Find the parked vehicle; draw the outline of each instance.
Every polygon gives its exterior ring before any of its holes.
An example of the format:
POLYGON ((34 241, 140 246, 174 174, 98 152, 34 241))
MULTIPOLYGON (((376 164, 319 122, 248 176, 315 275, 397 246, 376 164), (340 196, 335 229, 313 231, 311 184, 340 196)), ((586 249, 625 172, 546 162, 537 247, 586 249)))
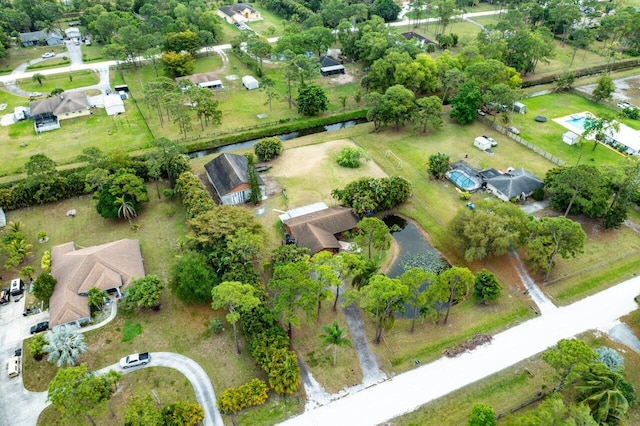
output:
POLYGON ((16 356, 9 358, 7 365, 8 373, 8 377, 10 378, 17 377, 20 373, 20 358, 19 356, 16 356))
POLYGON ((496 140, 491 137, 482 135, 484 138, 488 140, 491 144, 492 147, 496 147, 498 144, 496 140))
POLYGON ((135 353, 122 358, 121 358, 120 362, 120 366, 124 369, 128 368, 142 365, 146 365, 151 359, 150 353, 135 353))
POLYGON ((45 322, 40 322, 30 328, 30 334, 34 334, 42 332, 48 330, 49 326, 49 322, 47 321, 43 321, 45 322))
POLYGON ((507 129, 508 131, 517 135, 521 132, 516 128, 512 126, 509 126, 507 129))
POLYGON ((15 296, 23 293, 25 288, 25 284, 21 278, 16 278, 11 281, 10 291, 10 295, 15 296))
POLYGON ((10 299, 10 290, 7 288, 0 290, 0 304, 5 304, 9 303, 10 299))
POLYGON ((44 59, 51 58, 55 56, 55 53, 53 52, 47 52, 42 55, 43 60, 44 59))

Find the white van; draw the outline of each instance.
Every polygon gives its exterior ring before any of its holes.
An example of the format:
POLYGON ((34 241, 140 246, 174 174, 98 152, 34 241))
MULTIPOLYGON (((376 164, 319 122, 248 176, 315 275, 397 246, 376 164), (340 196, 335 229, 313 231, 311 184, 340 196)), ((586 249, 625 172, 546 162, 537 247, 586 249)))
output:
POLYGON ((24 281, 20 278, 16 278, 11 281, 10 291, 10 295, 15 296, 23 293, 25 286, 24 281))
POLYGON ((17 377, 20 373, 20 357, 18 356, 14 356, 8 360, 7 366, 8 372, 8 377, 10 378, 17 377))

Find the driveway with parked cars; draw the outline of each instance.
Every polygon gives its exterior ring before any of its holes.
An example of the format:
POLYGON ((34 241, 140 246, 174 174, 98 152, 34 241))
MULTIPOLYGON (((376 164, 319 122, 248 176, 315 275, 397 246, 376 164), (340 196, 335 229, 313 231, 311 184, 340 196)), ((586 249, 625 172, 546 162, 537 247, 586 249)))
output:
POLYGON ((21 376, 9 378, 7 372, 7 361, 15 355, 16 349, 21 349, 23 339, 30 337, 30 328, 40 322, 47 321, 49 316, 49 312, 43 312, 32 315, 24 316, 25 302, 24 295, 10 296, 10 302, 0 306, 0 367, 0 407, 0 425, 23 425, 28 426, 36 424, 40 413, 47 405, 47 392, 30 392, 25 389, 21 376))

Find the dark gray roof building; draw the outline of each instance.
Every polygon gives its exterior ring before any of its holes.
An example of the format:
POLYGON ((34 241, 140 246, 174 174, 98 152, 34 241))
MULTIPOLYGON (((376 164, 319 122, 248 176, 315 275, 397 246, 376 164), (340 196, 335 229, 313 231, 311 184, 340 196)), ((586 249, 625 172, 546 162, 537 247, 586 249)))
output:
MULTIPOLYGON (((247 201, 250 197, 251 191, 248 176, 248 159, 244 156, 224 153, 204 165, 208 180, 212 185, 222 204, 239 204, 247 201)), ((264 182, 259 175, 258 180, 264 195, 264 182)))
POLYGON ((544 182, 533 174, 524 169, 520 168, 488 179, 486 179, 487 187, 499 198, 505 201, 509 201, 512 197, 528 196, 532 194, 535 190, 544 186, 544 182))

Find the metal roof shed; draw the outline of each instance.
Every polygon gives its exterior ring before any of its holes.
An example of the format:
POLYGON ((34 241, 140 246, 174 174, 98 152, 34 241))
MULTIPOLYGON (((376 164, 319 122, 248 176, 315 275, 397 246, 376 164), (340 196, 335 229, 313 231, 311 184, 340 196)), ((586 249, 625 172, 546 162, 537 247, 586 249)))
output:
POLYGON ((259 82, 252 76, 243 76, 242 79, 242 85, 248 90, 254 90, 259 88, 259 82))

